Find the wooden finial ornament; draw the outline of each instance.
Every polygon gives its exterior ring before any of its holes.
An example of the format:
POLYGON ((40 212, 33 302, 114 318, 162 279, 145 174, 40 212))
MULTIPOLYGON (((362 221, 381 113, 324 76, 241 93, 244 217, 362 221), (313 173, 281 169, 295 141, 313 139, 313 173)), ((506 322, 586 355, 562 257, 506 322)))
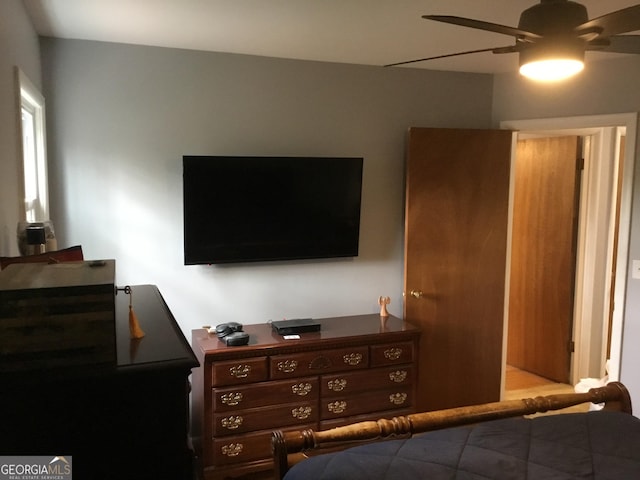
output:
POLYGON ((390 297, 386 296, 387 297, 380 296, 378 300, 378 304, 380 305, 380 316, 383 317, 388 317, 389 315, 386 306, 387 305, 391 303, 390 297))

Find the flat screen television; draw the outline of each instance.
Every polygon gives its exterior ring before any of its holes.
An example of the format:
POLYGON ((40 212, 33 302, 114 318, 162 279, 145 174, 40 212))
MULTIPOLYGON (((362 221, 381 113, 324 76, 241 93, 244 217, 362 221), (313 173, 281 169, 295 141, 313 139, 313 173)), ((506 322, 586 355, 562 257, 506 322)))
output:
POLYGON ((234 263, 345 257, 358 256, 363 159, 347 157, 266 157, 244 156, 183 156, 184 265, 234 263))

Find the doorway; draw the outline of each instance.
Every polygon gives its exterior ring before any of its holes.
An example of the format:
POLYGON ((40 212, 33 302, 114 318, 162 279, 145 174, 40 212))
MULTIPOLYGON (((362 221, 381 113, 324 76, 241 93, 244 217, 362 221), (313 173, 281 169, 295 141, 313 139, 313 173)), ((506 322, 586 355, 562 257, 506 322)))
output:
POLYGON ((507 355, 507 365, 559 383, 569 384, 572 334, 574 312, 576 257, 583 154, 581 136, 566 136, 519 138, 512 166, 515 180, 513 184, 513 212, 511 226, 507 355))
MULTIPOLYGON (((610 379, 617 380, 619 376, 621 339, 628 258, 632 177, 634 159, 637 116, 633 114, 613 115, 501 122, 501 128, 510 129, 518 132, 518 137, 537 136, 580 135, 585 141, 585 168, 583 176, 577 250, 573 338, 575 349, 571 363, 570 382, 576 384, 582 377, 603 377, 608 359, 608 374, 610 379), (627 147, 622 160, 618 163, 618 154, 625 134, 627 147), (619 202, 615 201, 618 188, 615 181, 620 175, 619 202), (610 307, 615 304, 616 308, 612 310, 611 323, 608 322, 610 307), (620 215, 615 215, 617 202, 620 215), (620 239, 616 247, 615 238, 620 239), (619 175, 619 165, 622 169, 619 175)), ((506 366, 508 324, 505 320, 502 384, 504 393, 506 366)))
POLYGON ((503 123, 503 130, 411 128, 408 141, 405 235, 405 287, 404 318, 428 332, 421 338, 418 410, 440 409, 498 400, 504 393, 507 347, 509 296, 508 280, 513 207, 513 169, 510 164, 516 144, 515 131, 523 134, 590 136, 590 150, 598 160, 589 162, 582 187, 590 193, 581 197, 587 206, 580 206, 581 223, 588 232, 578 236, 575 312, 579 321, 574 328, 575 349, 570 378, 601 377, 600 371, 604 369, 603 348, 595 341, 594 330, 604 328, 590 323, 593 318, 602 318, 602 306, 614 297, 609 376, 613 381, 619 378, 629 244, 636 131, 636 114, 595 117, 503 123), (599 168, 612 162, 601 160, 614 152, 615 141, 624 129, 627 133, 621 188, 619 221, 612 220, 610 182, 599 168), (617 225, 620 239, 614 263, 611 248, 611 225, 617 225), (610 283, 613 270, 616 274, 613 295, 603 287, 610 283), (607 222, 598 221, 599 216, 609 217, 607 222))

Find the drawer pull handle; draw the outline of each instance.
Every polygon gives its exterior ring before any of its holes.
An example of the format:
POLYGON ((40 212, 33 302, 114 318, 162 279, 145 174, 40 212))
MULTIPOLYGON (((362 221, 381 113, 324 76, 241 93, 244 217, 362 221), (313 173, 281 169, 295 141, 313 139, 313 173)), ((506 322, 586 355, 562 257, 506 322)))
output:
POLYGON ((305 396, 309 394, 312 390, 312 385, 309 383, 299 383, 301 384, 296 384, 291 387, 293 393, 299 396, 305 396))
POLYGON ((350 353, 352 354, 347 354, 343 356, 343 360, 345 364, 352 366, 355 366, 361 363, 363 356, 362 354, 358 353, 350 353))
POLYGON ((291 373, 295 371, 299 363, 295 360, 287 360, 285 361, 278 362, 277 367, 279 371, 286 373, 291 373))
POLYGON ((395 360, 399 359, 403 352, 401 348, 393 348, 385 350, 384 351, 384 357, 389 360, 395 360))
POLYGON ((307 406, 308 407, 301 407, 292 409, 291 413, 293 417, 297 419, 302 420, 306 419, 310 417, 312 412, 312 408, 307 406))
POLYGON ((315 358, 309 363, 309 370, 317 370, 326 369, 332 366, 332 361, 328 358, 324 356, 320 356, 315 358))
POLYGON ((241 365, 234 366, 229 369, 231 376, 232 376, 239 379, 248 377, 248 376, 251 371, 251 366, 247 365, 239 364, 241 365))
POLYGON ((223 455, 230 457, 235 457, 241 454, 243 449, 243 444, 239 443, 232 443, 227 445, 223 445, 221 449, 223 455))
POLYGON ((394 382, 396 383, 400 383, 405 381, 408 375, 407 371, 403 370, 397 370, 389 373, 389 379, 394 382))
POLYGON ((329 390, 336 392, 338 392, 342 391, 346 388, 347 384, 347 380, 345 379, 336 379, 328 382, 327 386, 328 386, 329 390))
POLYGON ((397 405, 402 405, 407 399, 407 394, 405 393, 397 393, 389 395, 389 399, 392 404, 397 405))
POLYGON ((243 394, 240 392, 230 392, 232 393, 225 394, 221 396, 221 400, 223 404, 230 406, 235 406, 242 402, 243 398, 243 394))
POLYGON ((337 402, 332 402, 328 404, 328 409, 331 413, 338 414, 344 413, 347 407, 347 402, 345 401, 335 401, 337 402))
POLYGON ((241 416, 229 416, 231 417, 226 417, 222 419, 221 423, 223 427, 232 430, 238 429, 242 424, 243 422, 243 417, 241 416))

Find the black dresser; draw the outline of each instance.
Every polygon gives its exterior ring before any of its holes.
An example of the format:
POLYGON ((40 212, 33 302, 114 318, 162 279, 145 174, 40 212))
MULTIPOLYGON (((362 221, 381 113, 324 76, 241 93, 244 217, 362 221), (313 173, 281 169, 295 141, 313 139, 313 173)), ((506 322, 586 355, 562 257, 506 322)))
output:
POLYGON ((189 412, 189 374, 199 363, 156 286, 148 285, 131 286, 134 310, 145 337, 131 341, 129 333, 129 295, 121 291, 115 297, 117 365, 94 364, 62 369, 44 368, 36 371, 4 372, 0 375, 0 455, 47 455, 72 456, 74 479, 193 479, 193 457, 188 438, 189 412))

